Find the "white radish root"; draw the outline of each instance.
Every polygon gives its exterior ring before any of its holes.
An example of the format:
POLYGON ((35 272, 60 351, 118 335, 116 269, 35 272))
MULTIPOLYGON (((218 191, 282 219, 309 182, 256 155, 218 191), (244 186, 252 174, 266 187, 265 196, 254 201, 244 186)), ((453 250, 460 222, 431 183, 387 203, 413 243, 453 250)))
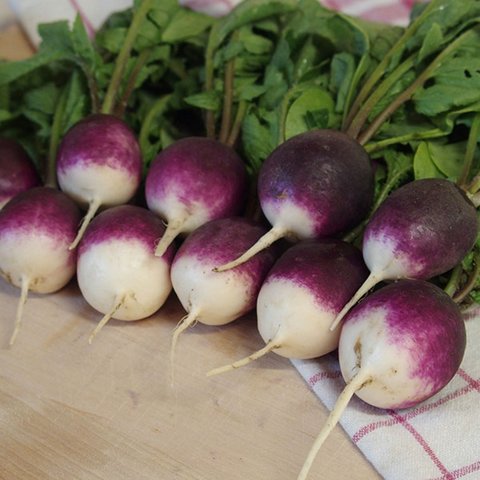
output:
POLYGON ((21 327, 22 320, 23 314, 23 308, 27 300, 28 292, 29 291, 30 279, 26 276, 22 274, 21 281, 21 291, 16 313, 16 317, 14 325, 14 329, 9 342, 9 346, 13 346, 14 343, 21 327))
POLYGON ((123 305, 126 299, 126 295, 122 295, 119 300, 115 302, 111 310, 106 314, 104 316, 99 322, 90 335, 88 341, 91 345, 93 340, 100 331, 110 320, 115 314, 123 305))
POLYGON ((264 347, 248 356, 244 358, 230 364, 210 370, 206 375, 209 376, 213 376, 227 372, 239 368, 248 364, 258 359, 277 348, 281 347, 275 339, 266 344, 264 347))
POLYGON ((196 323, 199 314, 198 310, 194 308, 186 315, 181 319, 175 328, 172 335, 170 353, 170 383, 173 388, 175 381, 175 374, 174 370, 176 346, 180 335, 183 332, 188 328, 196 323))
POLYGON ((183 227, 187 219, 188 218, 182 217, 184 218, 177 219, 173 221, 169 221, 166 228, 165 232, 156 246, 155 255, 159 257, 163 256, 168 248, 179 234, 183 231, 183 227))
POLYGON ((236 267, 244 263, 258 253, 267 248, 276 241, 286 236, 289 232, 283 227, 274 227, 266 233, 254 244, 246 251, 236 259, 213 269, 216 272, 222 272, 236 267))
POLYGON ((353 296, 345 305, 342 309, 336 316, 329 328, 331 332, 336 328, 350 310, 363 296, 369 292, 369 290, 382 281, 384 278, 376 274, 371 273, 362 285, 356 292, 353 296))
POLYGON ((75 238, 68 248, 70 250, 75 249, 78 245, 85 232, 86 229, 95 215, 101 204, 101 202, 98 198, 94 198, 90 203, 86 214, 83 219, 80 227, 75 238))
POLYGON ((309 452, 301 470, 296 480, 305 480, 321 447, 338 422, 341 416, 354 394, 364 386, 373 380, 367 370, 359 370, 357 374, 346 385, 342 392, 341 392, 333 409, 330 413, 323 427, 314 442, 309 452))

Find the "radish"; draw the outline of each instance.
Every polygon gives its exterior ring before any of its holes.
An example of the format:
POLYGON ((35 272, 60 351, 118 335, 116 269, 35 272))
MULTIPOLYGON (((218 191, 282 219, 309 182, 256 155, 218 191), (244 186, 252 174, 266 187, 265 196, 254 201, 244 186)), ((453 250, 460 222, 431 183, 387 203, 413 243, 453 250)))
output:
POLYGON ((338 347, 339 331, 330 332, 329 327, 334 317, 366 278, 368 273, 360 251, 352 245, 339 240, 322 239, 302 241, 288 249, 276 262, 268 274, 259 292, 257 303, 257 323, 259 332, 266 344, 264 348, 246 358, 229 365, 207 372, 209 376, 224 372, 244 365, 271 351, 288 358, 306 359, 318 357, 334 350, 338 347))
POLYGON ((473 204, 459 187, 449 180, 429 178, 410 182, 393 192, 382 204, 374 214, 365 229, 363 240, 363 251, 364 259, 371 273, 365 282, 345 306, 330 327, 333 330, 352 306, 375 285, 382 281, 405 278, 428 279, 446 272, 458 264, 473 246, 477 236, 478 226, 476 210, 473 204))
POLYGON ((399 409, 411 407, 429 398, 446 386, 458 369, 463 358, 466 342, 465 326, 458 306, 444 291, 431 283, 421 280, 400 280, 376 291, 351 310, 347 316, 341 330, 338 353, 342 375, 347 384, 314 444, 297 480, 305 480, 314 458, 354 394, 372 406, 385 409, 399 409))
POLYGON ((155 244, 164 232, 165 228, 160 220, 148 210, 137 206, 125 205, 111 208, 99 214, 87 228, 78 249, 77 277, 82 295, 89 304, 104 315, 89 337, 89 343, 111 318, 128 321, 143 319, 153 314, 163 305, 171 291, 170 268, 174 253, 173 246, 168 249, 162 257, 154 256, 155 244))
POLYGON ((367 214, 373 199, 373 171, 369 157, 361 145, 352 138, 341 132, 332 130, 313 130, 293 137, 277 147, 265 161, 260 169, 258 183, 258 192, 260 204, 263 212, 273 228, 239 257, 217 268, 218 271, 234 268, 280 238, 306 239, 332 236, 356 224, 367 214))
POLYGON ((0 137, 0 211, 6 203, 17 194, 21 192, 39 185, 40 183, 38 175, 30 158, 24 149, 15 141, 5 138, 0 137))
POLYGON ((263 280, 275 261, 276 253, 274 249, 267 249, 240 268, 233 271, 218 273, 213 271, 213 266, 242 251, 250 243, 261 237, 267 231, 261 226, 239 216, 226 219, 217 219, 203 225, 189 235, 179 249, 172 264, 171 277, 174 290, 187 313, 173 332, 171 351, 171 363, 172 367, 175 348, 179 335, 190 326, 197 322, 207 325, 223 325, 235 320, 253 309, 263 280))
POLYGON ((76 253, 68 250, 68 248, 75 236, 78 223, 81 217, 80 211, 73 201, 60 191, 48 187, 34 187, 15 196, 0 212, 0 274, 11 284, 22 289, 16 315, 15 327, 9 343, 13 345, 21 325, 23 309, 29 291, 40 293, 52 293, 64 287, 74 275, 76 263, 76 253))
POLYGON ((157 246, 156 254, 161 255, 171 242, 181 233, 189 233, 210 220, 229 217, 238 214, 243 206, 247 180, 245 167, 241 159, 233 149, 214 139, 199 137, 189 137, 177 141, 163 150, 153 162, 147 174, 145 192, 148 208, 167 222, 167 230, 157 246))
POLYGON ((134 195, 140 183, 141 177, 142 161, 139 145, 134 134, 125 122, 112 115, 100 114, 94 114, 85 118, 72 127, 65 135, 60 145, 57 157, 57 175, 60 188, 77 202, 83 205, 88 205, 88 210, 77 235, 70 248, 75 248, 80 240, 86 228, 100 206, 110 207, 128 202, 134 195))

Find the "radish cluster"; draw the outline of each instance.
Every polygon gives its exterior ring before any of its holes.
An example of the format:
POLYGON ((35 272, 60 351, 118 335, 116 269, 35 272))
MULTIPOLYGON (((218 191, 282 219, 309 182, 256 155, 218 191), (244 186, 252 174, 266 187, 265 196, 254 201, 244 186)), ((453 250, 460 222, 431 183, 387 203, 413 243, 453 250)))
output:
MULTIPOLYGON (((259 204, 270 228, 242 217, 247 187, 247 174, 241 158, 232 148, 210 138, 189 137, 174 143, 159 153, 146 174, 145 197, 147 208, 129 204, 141 182, 142 159, 136 136, 123 121, 111 115, 97 114, 83 119, 64 136, 58 152, 57 173, 61 191, 46 187, 36 187, 16 195, 0 211, 0 274, 22 290, 10 344, 16 339, 28 290, 46 294, 62 288, 75 274, 84 300, 103 316, 89 337, 89 342, 109 320, 135 321, 149 317, 160 309, 173 290, 186 312, 171 335, 171 368, 179 335, 196 322, 216 326, 227 324, 256 309, 258 332, 266 345, 248 357, 208 372, 209 376, 237 368, 270 352, 289 358, 316 358, 337 349, 346 387, 312 449, 298 478, 304 480, 318 451, 354 393, 368 403, 381 408, 407 408, 430 397, 446 385, 458 369, 465 349, 465 330, 458 307, 446 293, 428 280, 453 269, 472 248, 478 232, 476 208, 462 190, 448 180, 429 179, 410 182, 390 195, 367 222, 361 250, 335 237, 363 221, 373 203, 373 169, 365 149, 346 134, 329 130, 316 130, 295 136, 276 148, 263 164, 258 177, 259 204), (285 237, 289 242, 283 252, 275 242, 285 237), (370 294, 370 289, 385 281, 394 281, 370 294), (77 204, 88 209, 83 221, 77 204), (180 234, 185 237, 181 243, 175 240, 180 234)), ((24 180, 16 182, 19 190, 34 186, 39 177, 22 165, 24 180)), ((25 160, 25 155, 8 143, 0 141, 0 149, 25 160)))

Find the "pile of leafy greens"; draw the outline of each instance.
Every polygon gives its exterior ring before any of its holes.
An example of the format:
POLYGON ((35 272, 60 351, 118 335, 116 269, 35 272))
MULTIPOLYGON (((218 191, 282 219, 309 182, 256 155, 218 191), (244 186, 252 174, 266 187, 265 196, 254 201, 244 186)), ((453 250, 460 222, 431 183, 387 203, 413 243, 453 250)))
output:
MULTIPOLYGON (((326 9, 316 0, 246 0, 220 20, 181 7, 176 0, 138 0, 131 9, 113 14, 92 40, 78 17, 71 27, 66 20, 39 26, 42 42, 36 54, 22 62, 0 62, 0 134, 21 141, 46 177, 52 172, 59 139, 76 121, 93 112, 113 113, 124 118, 139 136, 146 170, 157 152, 178 138, 190 135, 208 135, 235 147, 244 156, 253 184, 262 162, 276 146, 293 135, 317 128, 341 129, 361 142, 376 164, 376 196, 373 211, 391 191, 409 180, 428 177, 445 177, 459 184, 476 203, 480 188, 478 142, 480 131, 480 0, 435 0, 415 7, 407 29, 368 22, 326 9)), ((480 301, 480 242, 457 268, 437 280, 459 302, 480 301)), ((364 223, 345 235, 345 240, 360 242, 364 223)))

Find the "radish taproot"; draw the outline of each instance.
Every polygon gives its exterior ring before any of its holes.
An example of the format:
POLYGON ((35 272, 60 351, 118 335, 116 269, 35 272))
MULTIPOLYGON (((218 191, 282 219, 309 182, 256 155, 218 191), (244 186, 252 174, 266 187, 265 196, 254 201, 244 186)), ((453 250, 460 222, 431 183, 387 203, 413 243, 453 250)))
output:
POLYGON ((368 223, 364 232, 362 248, 365 262, 370 271, 369 277, 338 315, 331 326, 332 331, 352 306, 375 285, 384 280, 391 280, 404 278, 429 279, 446 272, 456 266, 474 245, 478 231, 478 224, 475 206, 461 189, 451 181, 444 179, 427 178, 409 182, 395 191, 381 204, 368 223))
POLYGON ((341 372, 346 384, 324 426, 314 443, 297 480, 305 480, 316 455, 354 394, 370 405, 384 409, 401 409, 411 407, 429 398, 446 386, 458 370, 464 355, 466 343, 465 326, 458 305, 440 288, 424 280, 400 280, 381 288, 367 297, 348 313, 341 329, 338 353, 341 372))
POLYGON ((172 335, 171 356, 172 374, 175 348, 179 335, 190 326, 197 322, 207 325, 223 325, 233 321, 254 309, 261 285, 277 256, 277 248, 266 249, 257 256, 237 269, 231 271, 219 273, 212 271, 215 265, 240 252, 263 235, 266 230, 263 226, 241 217, 233 217, 225 219, 217 219, 204 224, 189 235, 179 249, 172 264, 171 277, 174 290, 187 314, 179 323, 172 335))
POLYGON ((21 145, 13 140, 0 137, 0 210, 12 198, 19 193, 39 185, 40 180, 32 161, 21 145))
POLYGON ((18 194, 0 210, 0 274, 11 284, 21 289, 21 293, 16 315, 15 327, 9 343, 13 345, 21 325, 23 309, 29 291, 40 293, 52 293, 64 287, 74 275, 76 268, 76 253, 67 249, 75 237, 78 224, 81 218, 81 212, 70 198, 58 190, 48 187, 35 187, 18 194))
POLYGON ((233 149, 214 139, 199 137, 187 137, 177 141, 160 152, 152 163, 146 178, 145 195, 148 208, 167 222, 167 230, 157 246, 156 254, 161 255, 172 241, 181 233, 189 233, 205 223, 212 220, 237 215, 243 207, 247 180, 245 167, 241 158, 233 149))
POLYGON ((310 131, 294 136, 275 149, 265 161, 260 169, 258 183, 258 193, 261 209, 272 226, 268 233, 237 258, 217 267, 218 271, 234 268, 280 238, 307 239, 333 236, 357 224, 367 214, 373 199, 373 170, 369 157, 361 145, 352 138, 339 131, 325 129, 310 131))
POLYGON ((77 235, 70 248, 76 247, 89 223, 101 206, 109 207, 123 204, 129 201, 138 189, 141 179, 142 162, 139 144, 133 132, 127 124, 113 115, 101 114, 92 114, 74 125, 65 135, 60 144, 57 156, 57 175, 60 188, 68 195, 83 206, 89 206, 77 235))
POLYGON ((154 256, 156 241, 163 235, 165 229, 162 222, 151 212, 144 208, 130 205, 124 205, 107 209, 94 218, 87 228, 78 248, 77 279, 83 297, 96 310, 105 314, 88 339, 90 343, 103 326, 112 318, 127 321, 139 320, 150 316, 163 305, 171 291, 170 268, 174 253, 173 246, 169 247, 162 257, 154 256))
POLYGON ((332 320, 367 277, 368 271, 363 261, 360 250, 348 243, 339 240, 323 239, 302 241, 291 247, 277 260, 264 281, 259 293, 256 307, 258 331, 267 345, 257 352, 232 364, 212 370, 207 375, 209 376, 225 372, 244 365, 271 351, 288 358, 307 359, 318 357, 337 349, 340 332, 328 330, 332 320))

